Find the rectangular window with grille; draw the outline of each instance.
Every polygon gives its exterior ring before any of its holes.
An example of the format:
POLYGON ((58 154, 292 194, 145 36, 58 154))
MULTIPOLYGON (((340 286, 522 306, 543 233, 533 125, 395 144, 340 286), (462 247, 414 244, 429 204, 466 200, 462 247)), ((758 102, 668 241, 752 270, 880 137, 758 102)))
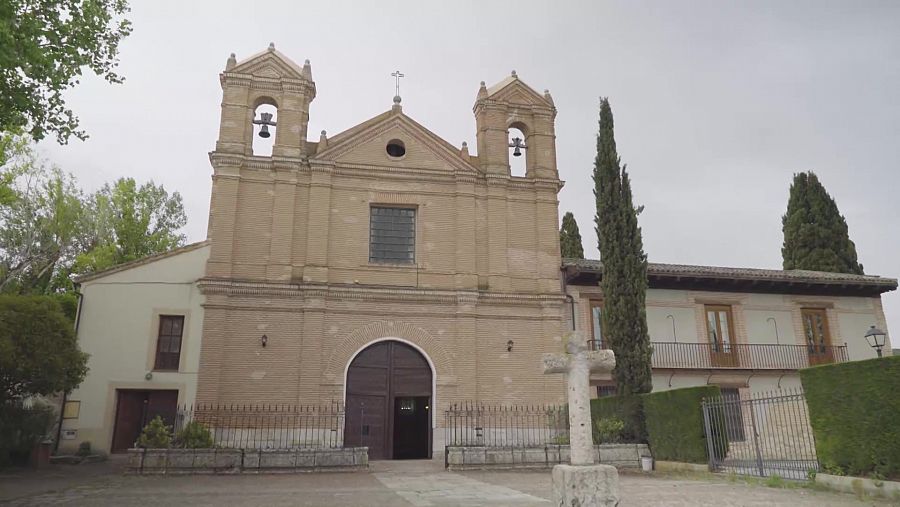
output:
POLYGON ((416 209, 408 207, 394 207, 372 206, 370 216, 370 242, 369 261, 373 263, 404 264, 415 264, 415 231, 416 209))
POLYGON ((180 356, 183 332, 184 316, 168 315, 161 315, 159 318, 159 328, 154 370, 175 371, 179 369, 180 356))
POLYGON ((615 396, 617 395, 617 385, 596 385, 597 394, 597 398, 601 398, 615 396))

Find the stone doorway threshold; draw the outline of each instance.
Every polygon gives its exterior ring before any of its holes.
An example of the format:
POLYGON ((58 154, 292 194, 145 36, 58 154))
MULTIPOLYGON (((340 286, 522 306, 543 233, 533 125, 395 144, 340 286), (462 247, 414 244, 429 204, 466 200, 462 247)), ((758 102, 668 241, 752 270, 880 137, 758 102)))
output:
POLYGON ((369 471, 373 473, 394 473, 408 475, 420 475, 444 472, 444 464, 442 460, 428 459, 422 459, 418 460, 377 460, 369 462, 369 471))

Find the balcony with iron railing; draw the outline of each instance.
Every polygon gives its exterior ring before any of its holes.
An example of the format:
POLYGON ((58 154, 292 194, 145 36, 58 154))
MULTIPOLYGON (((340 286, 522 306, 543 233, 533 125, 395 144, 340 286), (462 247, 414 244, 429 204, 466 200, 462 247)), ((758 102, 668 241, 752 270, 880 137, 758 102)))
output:
MULTIPOLYGON (((763 344, 731 344, 664 342, 650 342, 653 349, 651 364, 654 369, 702 369, 785 370, 794 370, 820 364, 848 362, 847 346, 822 346, 763 344)), ((592 350, 607 348, 606 344, 591 339, 588 343, 592 350)))

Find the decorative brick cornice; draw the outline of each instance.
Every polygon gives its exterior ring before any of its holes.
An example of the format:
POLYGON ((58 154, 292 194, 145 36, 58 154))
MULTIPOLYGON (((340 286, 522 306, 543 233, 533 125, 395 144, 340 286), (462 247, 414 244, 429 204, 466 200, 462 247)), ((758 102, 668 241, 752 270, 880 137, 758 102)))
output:
POLYGON ((390 166, 337 162, 329 160, 301 157, 264 157, 212 151, 209 156, 213 168, 234 167, 261 170, 289 170, 332 173, 338 175, 371 179, 392 179, 422 182, 452 183, 461 182, 481 184, 519 189, 532 189, 558 192, 562 187, 562 182, 554 179, 513 177, 502 174, 487 174, 458 169, 444 170, 394 167, 390 166))
POLYGON ((243 281, 226 279, 204 278, 198 281, 198 286, 203 294, 234 296, 257 296, 314 299, 404 302, 419 302, 470 305, 521 305, 544 306, 548 304, 561 304, 566 300, 563 294, 537 294, 464 291, 347 285, 339 285, 280 283, 260 281, 243 281))

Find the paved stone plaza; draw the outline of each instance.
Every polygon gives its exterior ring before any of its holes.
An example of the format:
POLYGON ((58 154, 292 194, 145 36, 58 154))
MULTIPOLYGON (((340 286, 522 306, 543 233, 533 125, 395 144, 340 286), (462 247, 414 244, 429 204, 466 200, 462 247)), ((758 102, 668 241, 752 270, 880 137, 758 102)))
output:
MULTIPOLYGON (((431 506, 438 507, 461 506, 551 506, 550 471, 486 472, 445 473, 439 462, 418 461, 414 462, 374 462, 370 473, 344 473, 212 476, 122 476, 116 467, 109 464, 57 467, 45 472, 0 473, 0 504, 15 506, 59 505, 76 506, 170 506, 181 505, 212 506, 431 506)), ((701 480, 644 476, 627 473, 620 475, 622 506, 762 506, 777 505, 807 507, 819 506, 832 507, 841 506, 892 505, 888 502, 860 501, 853 496, 803 489, 777 489, 722 480, 701 480)))

